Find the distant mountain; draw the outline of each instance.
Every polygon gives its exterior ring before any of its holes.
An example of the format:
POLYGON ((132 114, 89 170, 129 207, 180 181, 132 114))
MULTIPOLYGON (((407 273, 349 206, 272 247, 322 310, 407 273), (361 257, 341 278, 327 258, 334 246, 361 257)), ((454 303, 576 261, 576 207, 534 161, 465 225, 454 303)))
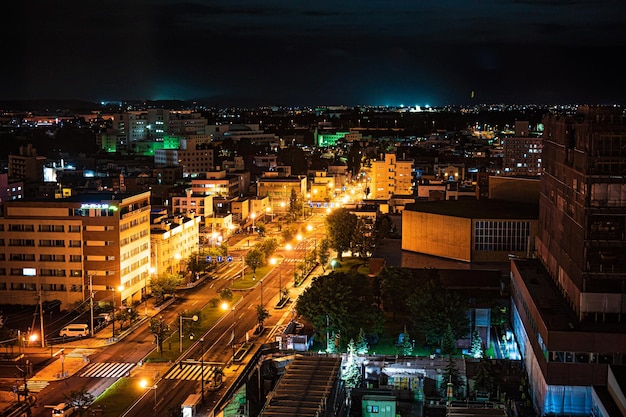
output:
POLYGON ((90 101, 74 100, 43 99, 41 100, 0 100, 0 111, 19 111, 48 112, 58 113, 63 112, 72 113, 89 112, 93 110, 98 110, 102 107, 98 103, 88 102, 90 101))

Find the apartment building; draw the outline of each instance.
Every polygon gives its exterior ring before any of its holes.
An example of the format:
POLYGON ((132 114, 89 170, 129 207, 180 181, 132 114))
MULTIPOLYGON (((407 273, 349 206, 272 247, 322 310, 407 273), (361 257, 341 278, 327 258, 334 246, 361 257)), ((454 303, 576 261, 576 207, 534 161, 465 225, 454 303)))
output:
POLYGON ((180 274, 185 275, 186 271, 185 262, 193 253, 198 252, 199 246, 199 229, 202 221, 202 217, 193 215, 185 216, 181 215, 169 216, 166 211, 159 211, 151 215, 150 240, 151 271, 156 275, 167 273, 172 274, 180 274))
POLYGON ((380 159, 371 161, 371 166, 370 175, 371 183, 369 184, 370 192, 369 198, 377 200, 388 200, 393 195, 412 195, 414 190, 413 165, 413 160, 406 160, 398 159, 396 154, 390 154, 380 155, 380 159))
POLYGON ((88 299, 92 290, 96 302, 111 303, 114 297, 118 306, 140 299, 144 293, 150 265, 150 193, 128 194, 118 194, 109 192, 78 195, 63 199, 49 200, 9 201, 4 204, 0 223, 0 293, 7 303, 31 305, 43 301, 60 300, 64 309, 88 299))
POLYGON ((531 135, 529 131, 529 122, 517 121, 515 124, 515 136, 504 138, 503 149, 503 171, 504 175, 530 175, 535 176, 541 174, 542 149, 543 145, 542 137, 538 135, 531 135))

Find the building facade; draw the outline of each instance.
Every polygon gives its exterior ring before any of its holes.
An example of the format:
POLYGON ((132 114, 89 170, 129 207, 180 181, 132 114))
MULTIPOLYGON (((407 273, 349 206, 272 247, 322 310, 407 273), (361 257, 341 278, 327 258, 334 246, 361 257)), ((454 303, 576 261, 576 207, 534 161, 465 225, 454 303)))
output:
POLYGON ((540 184, 539 225, 537 243, 537 260, 513 260, 511 269, 513 316, 513 324, 531 384, 534 405, 540 414, 570 415, 574 414, 591 415, 592 385, 606 386, 608 365, 626 363, 626 121, 621 109, 612 107, 581 107, 575 115, 549 115, 544 120, 542 175, 540 184))
POLYGON ((386 154, 378 160, 371 162, 371 168, 370 175, 371 181, 369 198, 376 199, 389 199, 393 194, 406 195, 411 195, 414 191, 413 160, 406 160, 398 159, 396 154, 386 154))
POLYGON ((11 201, 5 203, 0 223, 2 238, 0 242, 0 292, 8 303, 32 305, 42 301, 60 300, 64 309, 72 304, 88 300, 92 290, 96 302, 111 303, 114 296, 118 306, 141 298, 144 293, 150 265, 150 192, 135 195, 107 193, 84 194, 64 199, 40 201, 11 201))

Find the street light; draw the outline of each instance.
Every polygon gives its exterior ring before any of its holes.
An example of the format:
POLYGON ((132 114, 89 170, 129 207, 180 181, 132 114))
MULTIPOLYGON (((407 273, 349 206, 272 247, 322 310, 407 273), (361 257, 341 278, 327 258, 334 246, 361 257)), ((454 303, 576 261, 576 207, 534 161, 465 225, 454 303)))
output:
POLYGON ((191 317, 184 317, 181 313, 179 316, 180 321, 179 328, 179 352, 182 353, 183 351, 183 320, 193 320, 195 323, 198 319, 198 315, 194 315, 191 317))
MULTIPOLYGON (((282 271, 281 266, 280 264, 277 268, 279 272, 279 303, 281 302, 283 298, 282 283, 282 271)), ((278 262, 276 258, 271 258, 270 260, 270 264, 272 265, 276 265, 278 262)))
MULTIPOLYGON (((113 310, 111 319, 112 321, 112 336, 114 339, 115 335, 115 321, 116 311, 115 296, 115 287, 113 287, 112 289, 111 287, 112 293, 112 302, 113 310)), ((117 287, 117 290, 121 293, 125 287, 121 285, 117 287)))
POLYGON ((234 304, 231 308, 227 302, 223 302, 221 306, 222 310, 227 311, 230 307, 232 310, 232 314, 233 312, 232 319, 233 317, 232 330, 232 349, 233 353, 232 360, 233 365, 234 365, 235 357, 235 345, 236 327, 235 308, 234 304))
POLYGON ((255 231, 255 223, 256 213, 254 212, 250 215, 252 219, 252 227, 254 233, 255 231))
POLYGON ((147 380, 143 379, 140 382, 140 387, 144 389, 149 389, 154 390, 154 416, 156 417, 157 415, 157 385, 156 383, 151 386, 149 385, 147 380))

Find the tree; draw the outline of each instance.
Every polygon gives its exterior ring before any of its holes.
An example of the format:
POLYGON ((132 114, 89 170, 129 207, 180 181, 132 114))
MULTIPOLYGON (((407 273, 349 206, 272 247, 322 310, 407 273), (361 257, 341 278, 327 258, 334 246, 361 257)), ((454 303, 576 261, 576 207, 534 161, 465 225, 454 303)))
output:
POLYGON ((330 245, 328 239, 325 238, 321 240, 317 253, 319 262, 324 272, 326 271, 326 267, 328 264, 330 257, 330 245))
POLYGON ((220 290, 219 289, 218 294, 219 296, 221 301, 228 301, 228 302, 232 301, 233 297, 233 295, 232 290, 231 290, 228 288, 224 288, 220 290))
POLYGON ((165 273, 166 274, 161 274, 154 278, 150 281, 150 285, 151 293, 155 296, 157 304, 158 304, 164 301, 166 295, 174 295, 176 291, 178 286, 182 284, 183 281, 181 277, 173 274, 165 273))
POLYGON ((384 215, 377 216, 375 224, 376 236, 376 241, 378 242, 383 239, 389 238, 391 236, 395 233, 395 229, 393 221, 388 214, 382 214, 384 215))
POLYGON ((290 206, 289 207, 289 212, 292 218, 297 219, 300 215, 302 212, 302 201, 298 196, 298 195, 293 187, 291 190, 289 202, 290 206))
POLYGON ((266 238, 262 243, 258 245, 258 249, 264 254, 265 258, 266 259, 272 256, 275 252, 279 245, 278 241, 276 238, 272 237, 270 238, 266 238))
POLYGON ((409 356, 411 355, 413 350, 413 346, 411 338, 407 330, 406 326, 405 325, 402 335, 402 342, 399 347, 399 354, 402 356, 409 356))
POLYGON ((187 259, 185 263, 186 267, 186 270, 190 273, 192 277, 196 277, 207 269, 209 265, 206 261, 206 256, 202 256, 198 253, 193 253, 187 259))
POLYGON ((375 237, 373 228, 365 222, 365 220, 361 218, 357 218, 355 229, 353 231, 350 248, 353 253, 357 253, 359 258, 364 261, 371 255, 375 247, 375 237))
POLYGON ((78 410, 78 415, 83 416, 89 409, 95 398, 85 387, 75 391, 73 390, 68 394, 64 394, 67 403, 73 407, 78 410))
POLYGON ((327 275, 316 277, 298 299, 296 311, 311 323, 324 334, 341 334, 345 341, 358 336, 361 327, 368 334, 376 334, 382 330, 384 320, 382 314, 375 304, 369 279, 364 274, 348 274, 341 272, 337 273, 333 272, 327 275))
POLYGON ((356 343, 356 350, 357 354, 367 354, 369 350, 369 346, 363 328, 360 328, 356 343))
POLYGON ((443 398, 448 397, 447 392, 448 383, 452 383, 452 391, 453 397, 458 397, 459 393, 461 393, 461 381, 460 374, 456 366, 456 364, 452 356, 448 356, 448 361, 444 369, 444 370, 440 387, 440 392, 443 398))
POLYGON ((448 323, 447 327, 443 335, 441 343, 441 350, 442 354, 447 355, 454 355, 457 349, 455 337, 450 324, 448 323))
POLYGON ((491 364, 488 360, 482 359, 479 363, 477 367, 476 372, 474 379, 474 391, 477 396, 485 397, 489 397, 492 391, 494 384, 494 380, 495 380, 491 364))
POLYGON ((482 339, 478 331, 476 330, 475 330, 472 337, 471 347, 471 351, 470 352, 472 356, 473 357, 477 359, 483 358, 483 352, 482 339))
POLYGON ((245 258, 245 262, 247 266, 251 268, 254 274, 257 268, 263 266, 266 260, 265 255, 259 248, 255 247, 246 254, 245 258))
POLYGON ((256 305, 257 322, 258 324, 257 329, 260 333, 261 329, 263 329, 264 325, 264 321, 270 316, 268 310, 261 305, 256 305))
POLYGON ((162 357, 163 354, 163 343, 166 337, 170 330, 169 326, 164 320, 162 316, 151 318, 149 326, 151 333, 154 335, 157 346, 157 349, 160 353, 162 357))
POLYGON ((395 322, 397 313, 407 309, 407 295, 413 293, 415 286, 415 281, 409 269, 405 268, 384 267, 378 275, 378 279, 380 286, 381 294, 385 311, 390 311, 395 322))
POLYGON ((466 313, 466 305, 462 298, 460 293, 446 289, 441 283, 436 270, 428 270, 427 280, 419 285, 407 301, 414 326, 424 334, 427 344, 442 347, 443 339, 449 325, 455 341, 464 337, 469 333, 469 320, 466 313))
POLYGON ((330 247, 337 251, 339 259, 342 260, 342 253, 350 248, 353 235, 357 222, 357 216, 348 212, 345 208, 338 208, 328 215, 326 216, 325 221, 326 228, 329 241, 330 247))
POLYGON ((356 352, 356 346, 354 340, 355 339, 351 339, 348 345, 347 349, 346 360, 346 364, 344 370, 342 374, 342 378, 345 382, 346 387, 351 388, 359 387, 362 379, 361 370, 359 365, 358 358, 356 352))

